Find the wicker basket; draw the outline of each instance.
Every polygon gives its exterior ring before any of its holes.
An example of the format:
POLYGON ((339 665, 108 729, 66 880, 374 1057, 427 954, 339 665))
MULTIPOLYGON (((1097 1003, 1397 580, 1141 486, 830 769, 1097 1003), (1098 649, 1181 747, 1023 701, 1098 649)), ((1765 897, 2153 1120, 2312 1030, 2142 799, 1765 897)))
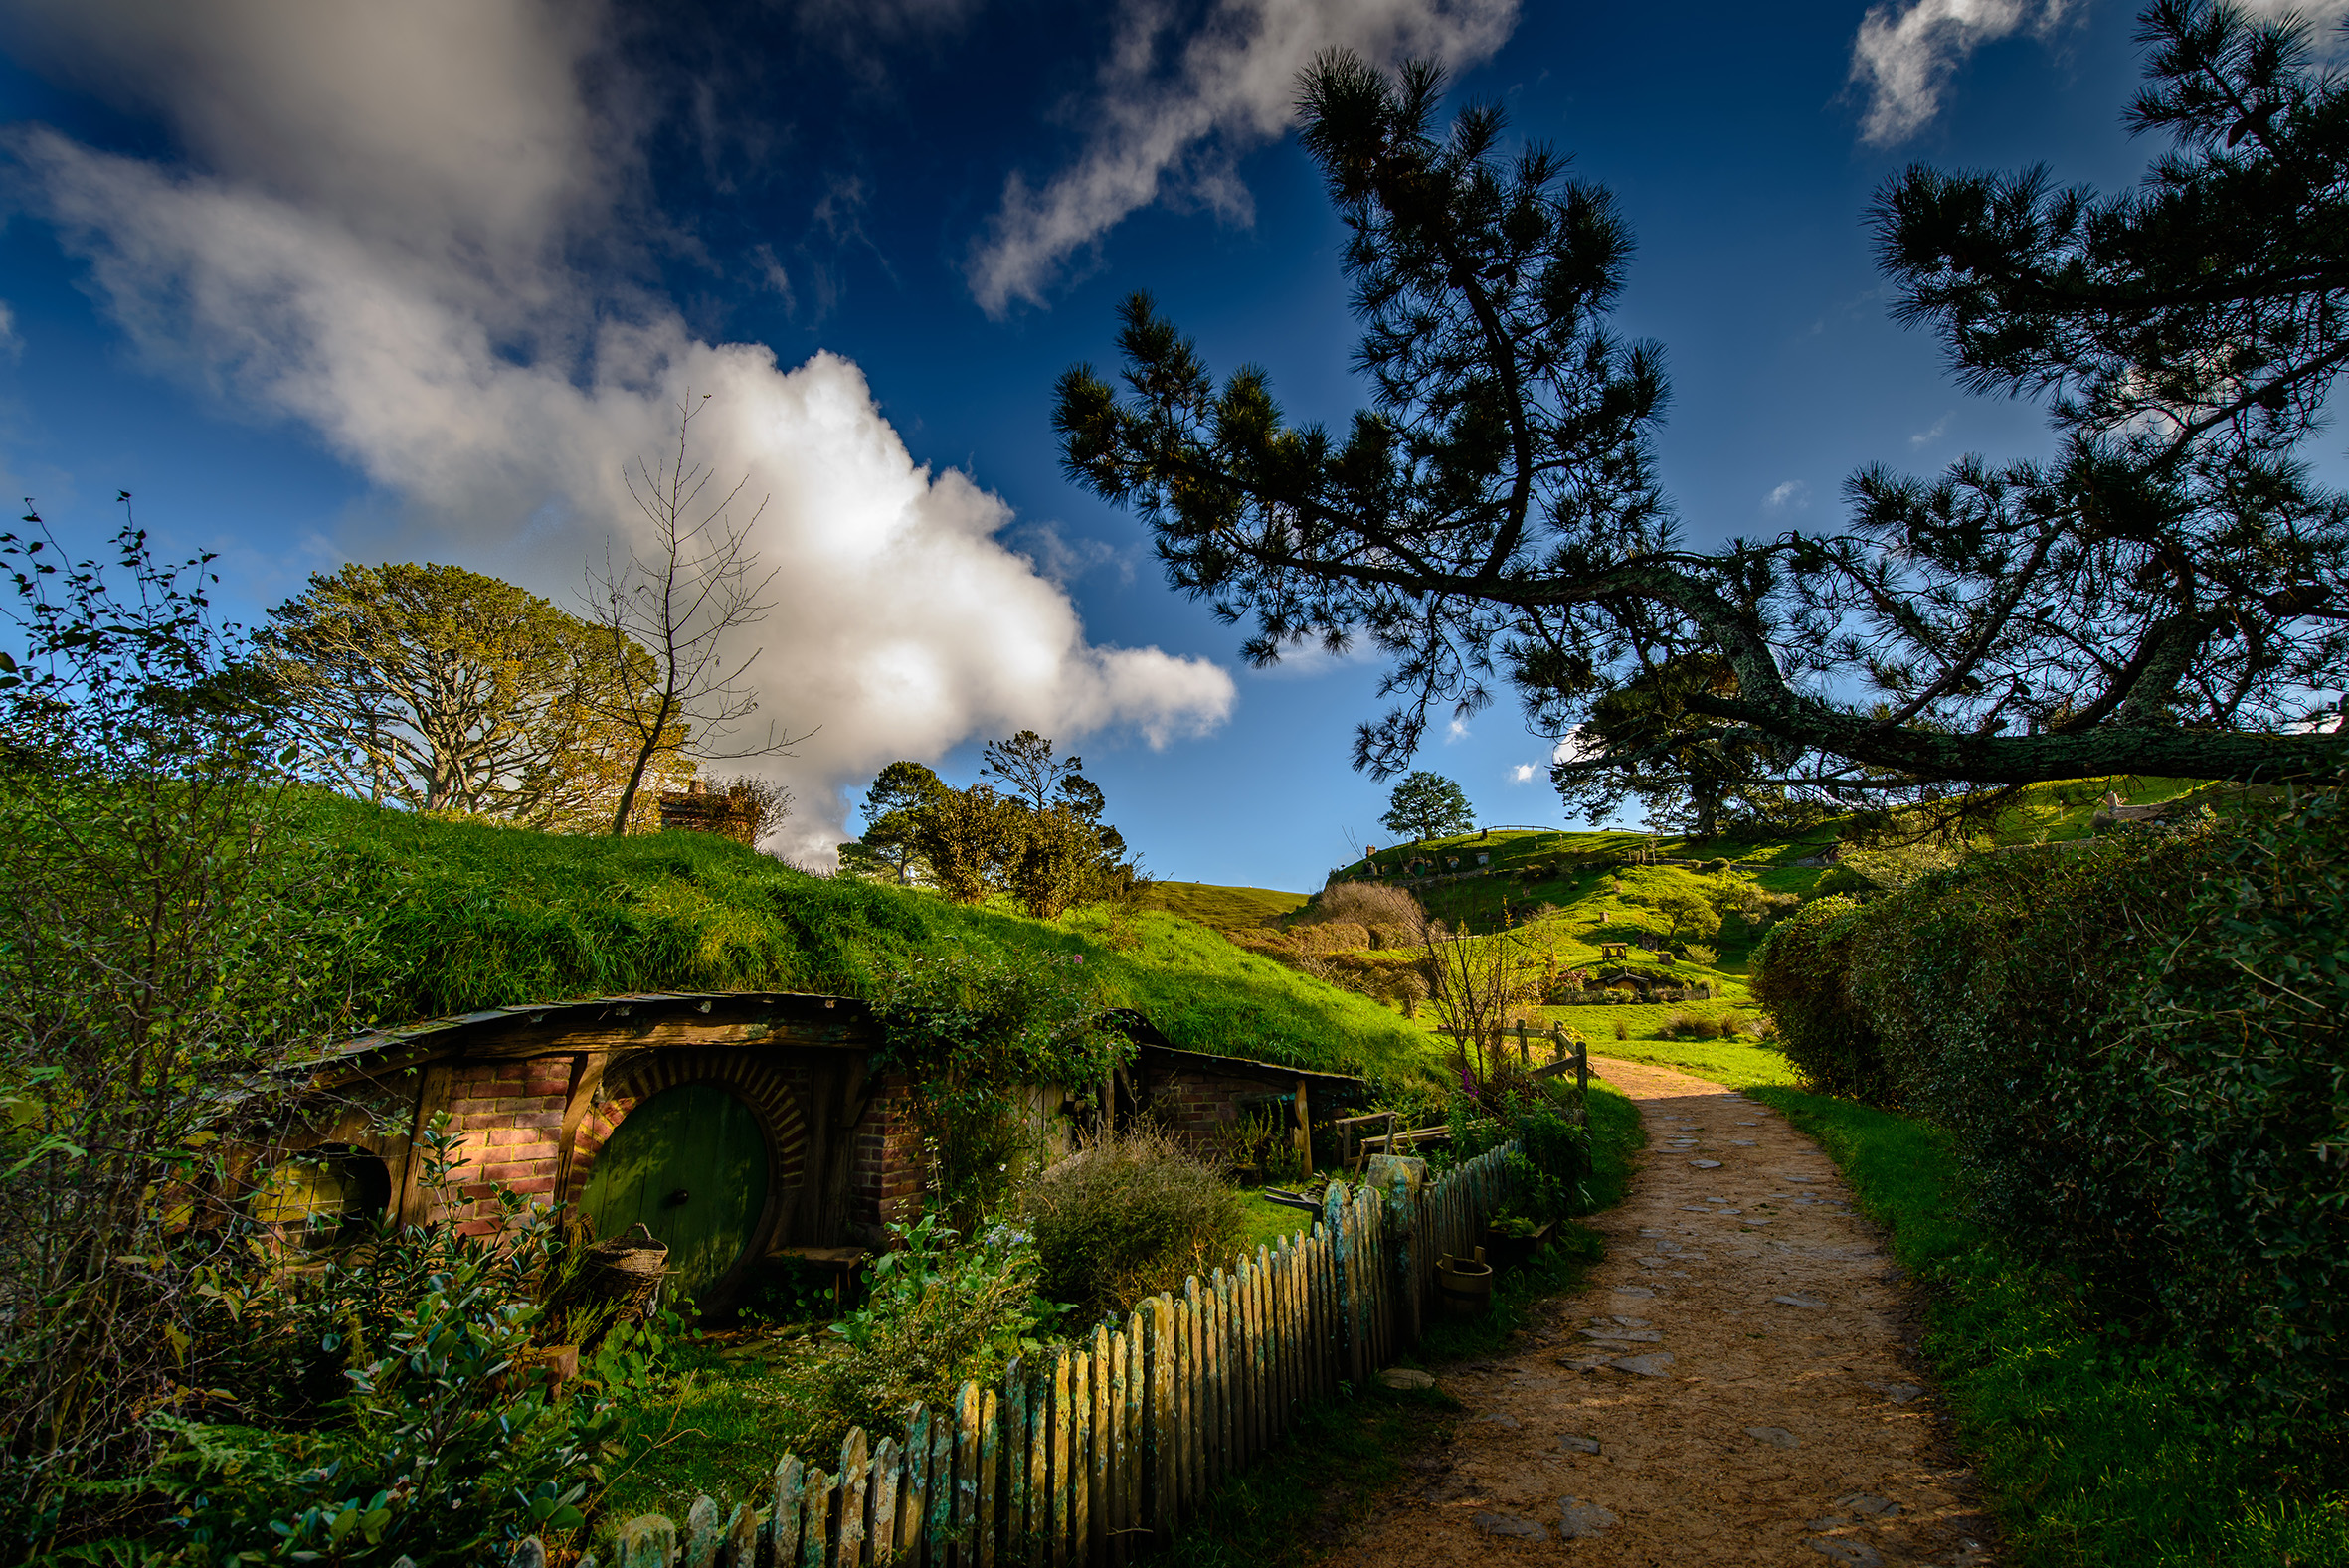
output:
POLYGON ((611 1304, 618 1308, 614 1320, 640 1325, 653 1307, 666 1272, 667 1245, 653 1237, 640 1222, 625 1233, 590 1247, 576 1282, 576 1299, 584 1303, 611 1304))

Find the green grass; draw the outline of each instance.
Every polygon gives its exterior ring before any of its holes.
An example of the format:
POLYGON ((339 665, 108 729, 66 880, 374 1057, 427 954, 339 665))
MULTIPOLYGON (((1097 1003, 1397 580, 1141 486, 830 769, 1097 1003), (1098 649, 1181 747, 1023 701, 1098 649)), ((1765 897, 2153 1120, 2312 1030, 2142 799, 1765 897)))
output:
POLYGON ((345 959, 352 994, 365 999, 366 1021, 397 1023, 499 1005, 655 989, 779 989, 872 996, 912 959, 956 948, 997 957, 1052 953, 1081 957, 1107 1004, 1139 1008, 1178 1046, 1329 1070, 1413 1075, 1426 1065, 1426 1036, 1380 1004, 1244 952, 1205 927, 1164 911, 1144 911, 1121 923, 1096 909, 1041 923, 1002 907, 964 908, 925 892, 812 876, 714 835, 677 831, 624 838, 554 835, 474 823, 435 821, 320 794, 302 801, 298 829, 319 846, 325 877, 313 899, 354 927, 345 959))
POLYGON ((1948 1142, 1937 1131, 1915 1120, 1782 1087, 1754 1086, 1754 1098, 1779 1109, 1834 1156, 1870 1217, 1891 1228, 1896 1257, 1932 1290, 1931 1331, 1923 1347, 1947 1394, 1961 1445, 1972 1455, 2006 1524, 2010 1560, 2043 1568, 2278 1568, 2349 1564, 2349 1494, 2339 1475, 2303 1474, 2262 1449, 2259 1433, 2210 1410, 2202 1394, 2209 1381, 2187 1357, 2135 1343, 2125 1331, 2090 1327, 2075 1310, 2063 1281, 2013 1253, 1964 1217, 1948 1142))
POLYGON ((1217 886, 1190 882, 1159 882, 1151 885, 1143 898, 1146 904, 1219 931, 1231 931, 1270 925, 1307 904, 1308 895, 1265 889, 1217 886))

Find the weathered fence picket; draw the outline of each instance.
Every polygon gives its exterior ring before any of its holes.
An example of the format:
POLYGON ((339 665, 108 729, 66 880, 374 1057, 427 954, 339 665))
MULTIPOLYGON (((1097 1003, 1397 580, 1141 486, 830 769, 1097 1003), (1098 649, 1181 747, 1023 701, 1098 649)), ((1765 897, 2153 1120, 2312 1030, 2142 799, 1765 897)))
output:
MULTIPOLYGON (((1445 1256, 1469 1256, 1511 1187, 1505 1148, 1468 1161, 1412 1193, 1399 1177, 1389 1189, 1331 1187, 1313 1227, 1152 1298, 1039 1362, 1014 1358, 996 1388, 964 1383, 949 1410, 909 1410, 903 1440, 850 1432, 830 1473, 783 1455, 757 1499, 728 1505, 697 1497, 682 1532, 659 1514, 627 1520, 580 1568, 1103 1568, 1168 1539, 1224 1483, 1280 1442, 1307 1405, 1365 1381, 1422 1333, 1434 1308, 1437 1265, 1445 1256)), ((514 1568, 544 1567, 543 1548, 529 1540, 515 1556, 514 1568)))

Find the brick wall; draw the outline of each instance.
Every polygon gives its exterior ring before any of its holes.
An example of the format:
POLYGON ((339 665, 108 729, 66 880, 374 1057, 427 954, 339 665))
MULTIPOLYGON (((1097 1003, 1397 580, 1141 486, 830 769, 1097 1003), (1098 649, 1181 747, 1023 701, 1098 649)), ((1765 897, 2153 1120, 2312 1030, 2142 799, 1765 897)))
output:
POLYGON ((909 1081, 900 1073, 885 1076, 856 1127, 848 1132, 853 1144, 849 1181, 849 1225, 867 1245, 883 1240, 887 1223, 908 1221, 919 1212, 921 1188, 919 1133, 911 1115, 909 1081))
MULTIPOLYGON (((1190 1142, 1202 1144, 1211 1141, 1222 1128, 1238 1120, 1246 1110, 1264 1108, 1268 1098, 1282 1094, 1283 1090, 1255 1078, 1212 1074, 1192 1069, 1144 1069, 1144 1087, 1149 1110, 1168 1129, 1190 1142)), ((1272 1108, 1285 1131, 1294 1112, 1287 1106, 1272 1108)))
POLYGON ((564 1056, 458 1066, 452 1075, 449 1109, 457 1161, 452 1173, 456 1182, 459 1202, 453 1213, 462 1234, 479 1235, 496 1230, 500 1211, 491 1184, 501 1184, 543 1205, 554 1201, 562 1118, 570 1084, 571 1058, 564 1056))

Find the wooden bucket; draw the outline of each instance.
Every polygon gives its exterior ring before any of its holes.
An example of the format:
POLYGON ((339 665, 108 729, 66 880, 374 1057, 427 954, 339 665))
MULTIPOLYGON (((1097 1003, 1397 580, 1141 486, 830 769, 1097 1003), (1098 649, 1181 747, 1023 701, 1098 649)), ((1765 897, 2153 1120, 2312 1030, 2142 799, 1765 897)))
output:
POLYGON ((1437 1265, 1437 1296, 1445 1314, 1457 1318, 1482 1317, 1489 1309, 1495 1271, 1485 1260, 1484 1248, 1478 1247, 1470 1259, 1442 1256, 1437 1265))

